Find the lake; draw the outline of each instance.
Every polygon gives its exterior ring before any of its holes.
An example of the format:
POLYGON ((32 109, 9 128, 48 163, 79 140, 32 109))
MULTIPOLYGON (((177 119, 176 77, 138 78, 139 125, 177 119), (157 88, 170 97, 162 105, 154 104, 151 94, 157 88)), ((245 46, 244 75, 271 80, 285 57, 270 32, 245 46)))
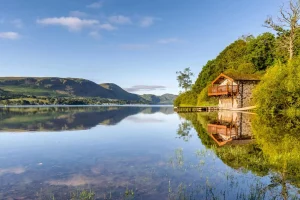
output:
POLYGON ((0 108, 0 199, 18 200, 37 199, 141 199, 145 200, 206 199, 299 199, 300 175, 300 118, 283 116, 271 117, 263 117, 253 114, 228 112, 194 113, 175 113, 172 107, 116 107, 50 107, 0 108))

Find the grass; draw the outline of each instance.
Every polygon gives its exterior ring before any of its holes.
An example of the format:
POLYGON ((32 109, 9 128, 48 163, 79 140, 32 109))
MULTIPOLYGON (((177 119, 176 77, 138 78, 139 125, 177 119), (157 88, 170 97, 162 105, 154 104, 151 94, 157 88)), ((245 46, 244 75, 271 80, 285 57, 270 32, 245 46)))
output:
POLYGON ((28 95, 43 96, 60 96, 62 95, 57 92, 49 89, 43 88, 34 87, 24 86, 1 86, 0 89, 10 92, 14 94, 24 94, 28 95))
POLYGON ((180 104, 179 108, 180 107, 197 107, 195 105, 187 104, 180 104))
MULTIPOLYGON (((82 190, 84 191, 78 191, 71 193, 70 198, 70 200, 93 200, 95 199, 95 195, 96 195, 93 191, 89 190, 90 191, 86 190, 82 190)), ((58 200, 55 197, 55 195, 52 195, 51 200, 58 200)))

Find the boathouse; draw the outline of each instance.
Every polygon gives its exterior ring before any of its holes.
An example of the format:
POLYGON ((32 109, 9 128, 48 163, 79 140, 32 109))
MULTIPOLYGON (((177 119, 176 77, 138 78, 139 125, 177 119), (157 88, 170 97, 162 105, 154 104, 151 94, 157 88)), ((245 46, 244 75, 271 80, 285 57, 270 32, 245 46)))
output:
POLYGON ((246 107, 253 106, 252 97, 252 91, 257 84, 259 83, 260 79, 260 75, 248 74, 239 75, 235 74, 227 74, 221 73, 211 84, 211 85, 208 89, 208 96, 214 96, 219 98, 219 109, 233 109, 242 108, 246 107))

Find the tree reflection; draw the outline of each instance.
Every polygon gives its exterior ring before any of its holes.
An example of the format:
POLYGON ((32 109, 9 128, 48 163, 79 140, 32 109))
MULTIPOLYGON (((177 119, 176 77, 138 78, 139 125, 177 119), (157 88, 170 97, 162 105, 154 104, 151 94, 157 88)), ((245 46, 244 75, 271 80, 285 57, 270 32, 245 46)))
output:
MULTIPOLYGON (((204 145, 209 149, 212 149, 219 158, 226 164, 232 168, 239 170, 241 169, 245 172, 250 171, 259 176, 264 176, 268 175, 270 178, 270 182, 268 185, 261 189, 277 195, 277 198, 282 199, 287 199, 299 196, 298 189, 300 186, 300 116, 263 116, 255 115, 251 118, 247 118, 247 114, 243 114, 241 124, 251 120, 252 133, 255 139, 255 142, 247 144, 232 143, 219 148, 217 145, 209 136, 208 129, 208 123, 215 123, 219 118, 215 115, 209 115, 206 113, 191 113, 191 114, 180 115, 188 120, 189 120, 197 132, 199 137, 204 145), (279 191, 274 193, 273 191, 279 191)), ((239 130, 244 131, 244 129, 240 129, 239 130)))
POLYGON ((179 123, 179 128, 177 130, 177 136, 178 134, 180 139, 181 138, 185 141, 187 142, 192 136, 190 133, 190 132, 192 128, 192 124, 188 121, 186 121, 182 122, 180 125, 179 123))
POLYGON ((290 186, 294 185, 299 188, 300 186, 300 127, 300 120, 299 116, 294 116, 290 117, 282 115, 280 116, 258 116, 253 122, 253 131, 257 139, 257 143, 263 151, 264 155, 268 161, 270 168, 273 171, 277 172, 272 178, 272 184, 269 186, 273 187, 280 186, 282 190, 281 194, 284 199, 286 199, 290 196, 289 191, 290 186))

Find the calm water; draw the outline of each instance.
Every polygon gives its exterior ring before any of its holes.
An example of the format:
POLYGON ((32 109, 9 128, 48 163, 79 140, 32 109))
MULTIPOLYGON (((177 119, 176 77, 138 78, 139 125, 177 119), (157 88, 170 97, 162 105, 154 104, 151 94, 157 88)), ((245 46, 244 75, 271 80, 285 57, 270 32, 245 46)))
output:
POLYGON ((0 108, 0 199, 20 200, 31 199, 80 199, 80 194, 85 190, 95 194, 94 199, 163 199, 295 199, 299 199, 300 175, 300 120, 294 117, 266 118, 255 115, 226 112, 214 113, 180 114, 174 113, 171 107, 61 107, 57 108, 0 108))

